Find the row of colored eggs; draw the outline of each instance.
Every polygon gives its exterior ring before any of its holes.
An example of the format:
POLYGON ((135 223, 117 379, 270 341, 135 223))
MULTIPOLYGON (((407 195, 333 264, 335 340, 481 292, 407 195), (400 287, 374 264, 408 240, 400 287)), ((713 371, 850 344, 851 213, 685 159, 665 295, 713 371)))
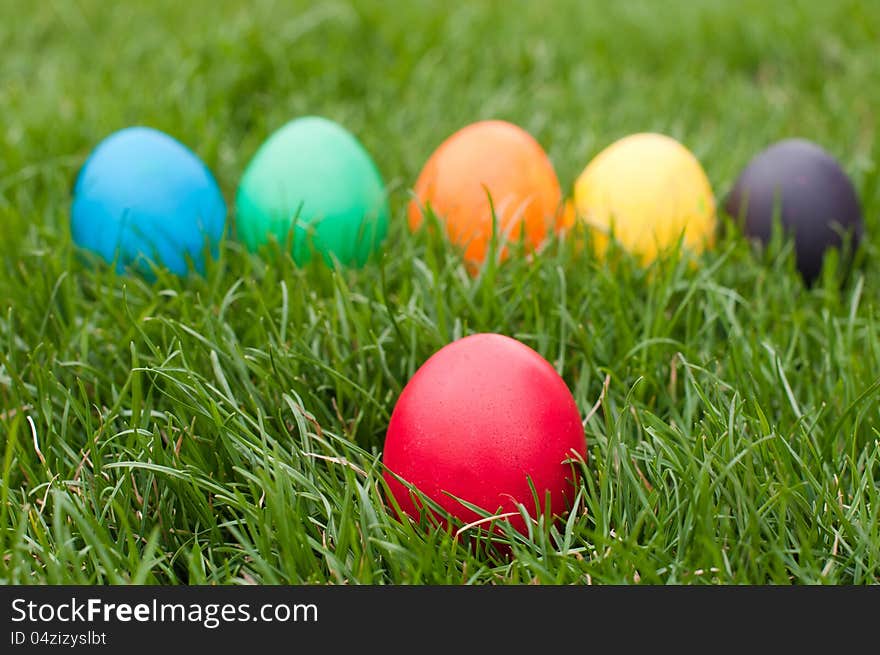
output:
MULTIPOLYGON (((414 489, 450 515, 471 525, 484 524, 474 506, 510 521, 522 533, 529 530, 521 508, 562 513, 575 502, 578 466, 587 456, 583 424, 571 392, 550 364, 526 345, 495 333, 469 336, 444 347, 423 364, 403 390, 392 413, 383 450, 384 476, 395 505, 407 514, 420 519, 426 509, 414 489)), ((409 227, 419 229, 429 206, 472 268, 486 260, 495 215, 499 232, 508 239, 522 235, 530 249, 539 249, 550 232, 567 230, 579 219, 595 228, 593 243, 601 254, 611 230, 620 243, 646 262, 681 239, 687 249, 698 251, 712 243, 716 224, 714 194, 699 161, 679 142, 658 134, 634 134, 611 145, 590 162, 575 184, 573 205, 566 202, 551 162, 539 144, 521 128, 498 120, 472 124, 451 136, 431 156, 417 179, 408 213, 409 227)), ((74 193, 72 228, 75 242, 123 268, 153 262, 183 275, 191 262, 201 270, 206 249, 214 255, 226 226, 226 203, 211 173, 191 151, 167 135, 145 128, 129 128, 113 135, 100 144, 81 170, 74 193)), ((383 180, 367 152, 351 134, 331 121, 311 116, 292 121, 270 137, 247 166, 236 195, 236 234, 254 251, 272 237, 290 246, 297 262, 307 261, 313 248, 330 260, 359 266, 385 239, 390 214, 383 180)), ((798 265, 807 280, 816 276, 825 248, 842 243, 839 227, 850 229, 855 240, 862 235, 861 209, 853 186, 832 157, 813 144, 798 140, 781 142, 758 155, 746 168, 724 204, 750 234, 768 239, 775 209, 785 227, 794 230, 798 265)))
MULTIPOLYGON (((592 160, 575 182, 573 203, 566 201, 550 159, 535 139, 521 128, 503 121, 482 121, 465 127, 446 139, 428 159, 414 186, 415 196, 408 207, 408 224, 418 230, 428 209, 441 221, 450 240, 462 248, 465 261, 474 271, 486 258, 493 231, 503 241, 523 238, 529 249, 539 249, 550 233, 564 231, 581 219, 592 228, 594 248, 601 255, 610 236, 646 263, 678 242, 695 253, 713 244, 716 227, 716 203, 709 180, 695 155, 673 138, 653 133, 634 134, 613 143, 592 160)), ((182 276, 191 264, 203 271, 205 251, 215 255, 226 226, 227 205, 213 176, 193 152, 166 134, 146 127, 120 130, 103 141, 85 162, 75 186, 71 220, 74 242, 114 263, 120 271, 131 265, 144 270, 158 264, 182 276)), ((291 121, 269 137, 247 166, 236 193, 236 234, 252 252, 272 239, 289 246, 295 262, 304 263, 317 251, 329 262, 361 266, 386 238, 390 213, 384 181, 372 159, 357 139, 337 123, 320 117, 306 117, 291 121)), ((767 242, 775 219, 794 236, 797 266, 808 282, 818 276, 826 248, 839 247, 848 239, 856 247, 864 229, 857 192, 839 164, 820 147, 805 140, 785 140, 758 154, 743 171, 725 202, 725 209, 741 222, 746 234, 767 242)))

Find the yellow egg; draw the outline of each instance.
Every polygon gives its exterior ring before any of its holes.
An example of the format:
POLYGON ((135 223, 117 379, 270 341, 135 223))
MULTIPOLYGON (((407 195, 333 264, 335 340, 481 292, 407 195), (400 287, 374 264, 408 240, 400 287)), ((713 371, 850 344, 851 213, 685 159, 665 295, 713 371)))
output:
POLYGON ((716 221, 714 196, 706 174, 695 156, 676 140, 664 135, 652 133, 638 133, 620 139, 599 153, 586 167, 575 183, 574 198, 577 216, 592 228, 592 242, 598 256, 604 255, 610 234, 626 249, 647 264, 683 239, 683 247, 697 254, 713 244, 716 221))

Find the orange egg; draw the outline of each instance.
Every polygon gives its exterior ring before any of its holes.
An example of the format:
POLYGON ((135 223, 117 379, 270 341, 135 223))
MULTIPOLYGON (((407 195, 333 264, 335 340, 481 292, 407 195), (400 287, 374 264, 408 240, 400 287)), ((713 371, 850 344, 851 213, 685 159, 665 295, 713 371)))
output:
MULTIPOLYGON (((486 259, 492 232, 492 208, 497 219, 499 243, 518 240, 522 235, 530 249, 538 248, 552 232, 571 225, 574 218, 572 208, 564 206, 559 182, 552 164, 542 147, 528 132, 508 122, 493 120, 474 123, 460 130, 445 140, 429 158, 419 176, 415 186, 416 199, 409 204, 408 221, 411 229, 416 230, 423 222, 423 213, 429 208, 444 226, 450 241, 464 248, 464 258, 473 271, 486 259)), ((507 257, 507 248, 500 248, 501 258, 507 257)))

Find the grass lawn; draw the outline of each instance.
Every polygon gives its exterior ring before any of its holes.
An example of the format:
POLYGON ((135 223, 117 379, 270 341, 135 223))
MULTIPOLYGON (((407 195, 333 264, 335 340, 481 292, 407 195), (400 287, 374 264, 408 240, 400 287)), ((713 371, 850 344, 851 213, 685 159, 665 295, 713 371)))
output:
POLYGON ((876 59, 880 4, 871 2, 695 2, 407 3, 176 2, 110 3, 94 0, 26 4, 0 0, 2 8, 0 90, 0 582, 9 583, 856 583, 880 583, 880 68, 876 59), (611 267, 557 240, 534 262, 520 256, 471 278, 456 251, 425 231, 412 235, 406 225, 406 202, 422 163, 447 135, 482 118, 504 118, 529 130, 549 152, 566 191, 591 157, 620 136, 639 131, 659 131, 679 139, 699 157, 720 200, 751 156, 773 141, 790 136, 810 137, 838 157, 860 192, 867 232, 850 277, 840 285, 831 258, 821 281, 808 290, 795 272, 791 244, 780 239, 759 253, 732 229, 694 267, 669 259, 644 270, 624 256, 611 267), (115 129, 139 123, 164 130, 192 148, 214 172, 230 205, 242 170, 264 138, 290 117, 321 114, 347 126, 373 155, 391 190, 392 225, 383 255, 359 270, 333 271, 317 262, 298 269, 288 256, 257 257, 229 238, 204 277, 143 279, 84 262, 70 241, 69 212, 73 179, 92 147, 115 129), (472 540, 398 520, 383 504, 381 450, 390 414, 405 382, 433 352, 459 336, 488 331, 512 335, 546 356, 567 382, 583 415, 589 454, 575 511, 563 522, 537 521, 529 538, 505 535, 511 556, 476 549, 472 540))

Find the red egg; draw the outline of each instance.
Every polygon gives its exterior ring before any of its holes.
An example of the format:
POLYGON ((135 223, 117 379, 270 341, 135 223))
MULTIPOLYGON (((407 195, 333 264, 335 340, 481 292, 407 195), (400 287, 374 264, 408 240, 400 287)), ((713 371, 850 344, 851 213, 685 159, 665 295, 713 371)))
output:
MULTIPOLYGON (((522 503, 532 517, 544 511, 548 497, 551 514, 560 516, 570 507, 576 491, 577 467, 571 460, 586 460, 586 443, 579 410, 564 381, 541 355, 517 340, 497 334, 476 334, 456 341, 442 348, 426 361, 406 385, 392 413, 384 448, 385 479, 399 507, 417 520, 424 507, 395 476, 399 476, 461 521, 468 523, 482 518, 460 501, 477 506, 493 515, 519 511, 517 506, 522 503)), ((519 531, 525 532, 525 523, 520 514, 508 518, 519 531)))

